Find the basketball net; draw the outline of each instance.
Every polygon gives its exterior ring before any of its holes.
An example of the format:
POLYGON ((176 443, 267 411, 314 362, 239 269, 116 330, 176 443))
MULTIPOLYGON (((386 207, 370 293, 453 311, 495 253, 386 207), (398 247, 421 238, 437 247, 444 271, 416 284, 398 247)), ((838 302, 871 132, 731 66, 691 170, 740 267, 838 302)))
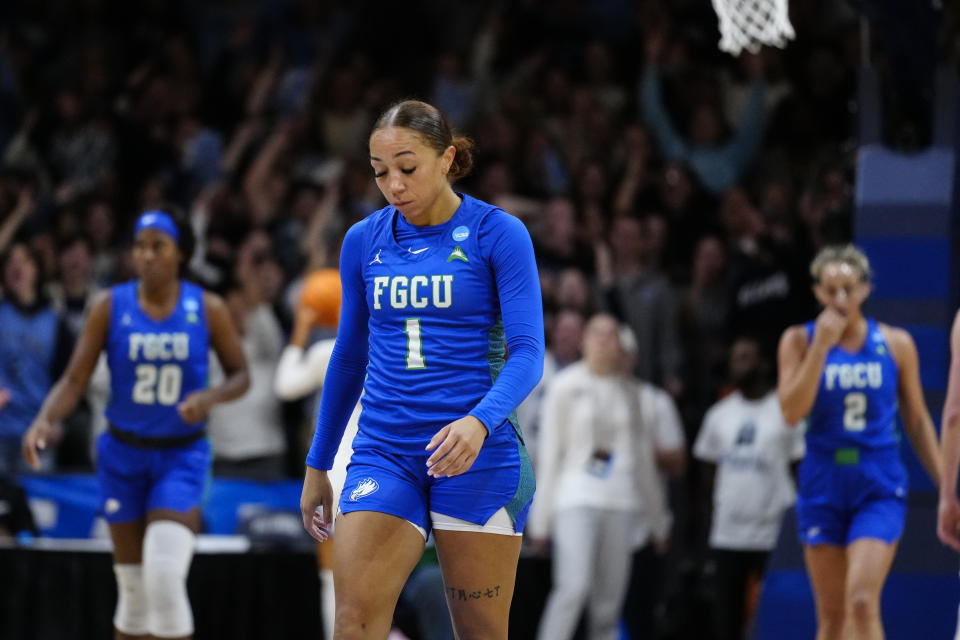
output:
POLYGON ((793 39, 795 34, 788 15, 788 0, 711 0, 718 17, 721 36, 719 48, 736 56, 744 49, 756 53, 764 44, 783 48, 788 40, 793 39))

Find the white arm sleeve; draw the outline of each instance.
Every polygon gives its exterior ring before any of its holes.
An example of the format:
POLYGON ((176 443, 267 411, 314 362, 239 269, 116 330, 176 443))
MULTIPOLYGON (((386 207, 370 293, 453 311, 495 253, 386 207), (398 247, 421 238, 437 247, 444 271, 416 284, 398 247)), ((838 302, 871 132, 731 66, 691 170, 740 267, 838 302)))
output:
POLYGON ((277 368, 274 383, 274 390, 277 396, 284 400, 293 400, 298 399, 320 388, 323 384, 335 340, 331 339, 321 341, 314 344, 304 353, 302 348, 292 345, 287 345, 282 352, 277 368))

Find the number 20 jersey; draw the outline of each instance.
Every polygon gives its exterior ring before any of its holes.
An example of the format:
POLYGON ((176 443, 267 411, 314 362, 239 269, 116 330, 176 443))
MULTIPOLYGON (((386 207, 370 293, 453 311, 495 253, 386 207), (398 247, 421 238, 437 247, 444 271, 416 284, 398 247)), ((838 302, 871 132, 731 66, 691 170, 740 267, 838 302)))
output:
MULTIPOLYGON (((836 346, 828 352, 814 403, 808 416, 806 437, 808 450, 832 455, 837 448, 854 447, 875 450, 898 446, 896 416, 898 409, 898 370, 878 323, 872 319, 867 319, 868 327, 864 344, 857 353, 850 353, 836 346)), ((814 335, 815 322, 805 324, 809 343, 814 335)))
POLYGON ((191 393, 208 387, 209 339, 203 304, 203 289, 192 283, 181 280, 179 299, 173 312, 165 319, 157 320, 148 316, 141 310, 137 296, 138 282, 134 280, 113 287, 111 293, 111 309, 107 343, 107 356, 111 379, 111 395, 105 413, 108 420, 118 428, 147 437, 173 437, 193 433, 204 424, 185 424, 177 410, 177 404, 191 393))

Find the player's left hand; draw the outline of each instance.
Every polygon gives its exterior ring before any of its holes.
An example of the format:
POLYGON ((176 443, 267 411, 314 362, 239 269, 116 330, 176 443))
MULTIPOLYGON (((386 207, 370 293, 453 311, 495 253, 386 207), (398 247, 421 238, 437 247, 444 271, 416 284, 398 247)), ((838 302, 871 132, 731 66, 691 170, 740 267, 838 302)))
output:
POLYGON ((476 459, 484 441, 488 434, 485 425, 473 416, 469 415, 448 424, 435 434, 424 449, 434 451, 427 461, 428 475, 438 478, 462 474, 468 470, 476 459))
POLYGON ((208 396, 204 391, 199 391, 190 394, 182 401, 177 406, 178 413, 184 421, 189 424, 197 423, 206 419, 212 406, 208 396))
POLYGON ((940 540, 943 544, 950 547, 956 551, 960 552, 960 503, 956 498, 942 497, 939 502, 938 514, 937 533, 940 540))

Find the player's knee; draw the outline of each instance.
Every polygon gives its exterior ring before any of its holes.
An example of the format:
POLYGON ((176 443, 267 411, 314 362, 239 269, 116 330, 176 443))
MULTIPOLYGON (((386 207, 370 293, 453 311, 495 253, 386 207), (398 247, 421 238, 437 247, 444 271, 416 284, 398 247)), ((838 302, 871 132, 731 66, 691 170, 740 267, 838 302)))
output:
POLYGON ((193 634, 193 619, 186 589, 186 580, 193 552, 195 537, 190 529, 177 522, 162 520, 148 524, 144 541, 143 564, 143 584, 146 597, 148 629, 150 634, 157 637, 179 637, 193 634))
POLYGON ((143 581, 142 564, 118 564, 113 566, 117 583, 118 597, 117 604, 113 621, 115 629, 125 634, 135 636, 144 635, 148 632, 147 625, 147 612, 143 581))
POLYGON ((840 603, 829 603, 817 608, 818 625, 828 631, 832 629, 840 630, 843 626, 845 614, 844 604, 840 603))
POLYGON ((879 602, 876 594, 868 590, 855 590, 846 596, 848 614, 854 624, 860 624, 867 623, 875 616, 879 614, 879 602))

